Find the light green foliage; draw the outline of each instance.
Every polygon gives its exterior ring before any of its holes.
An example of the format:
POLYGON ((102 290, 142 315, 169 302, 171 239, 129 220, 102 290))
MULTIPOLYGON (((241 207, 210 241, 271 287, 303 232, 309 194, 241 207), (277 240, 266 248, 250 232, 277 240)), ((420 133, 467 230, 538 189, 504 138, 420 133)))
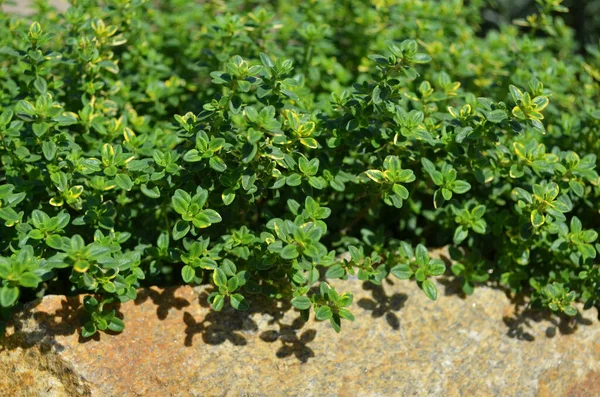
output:
POLYGON ((516 292, 530 291, 534 304, 573 316, 575 300, 590 307, 600 305, 600 274, 598 263, 600 216, 600 183, 597 171, 600 146, 600 48, 592 44, 579 54, 572 32, 560 18, 565 10, 560 1, 539 1, 538 12, 520 22, 484 32, 481 27, 483 1, 358 0, 262 1, 217 1, 73 0, 74 6, 62 15, 43 5, 29 18, 0 14, 0 305, 6 318, 17 305, 48 293, 88 293, 84 306, 90 317, 81 334, 86 337, 107 329, 117 332, 124 328, 113 304, 135 299, 138 287, 157 284, 210 283, 215 287, 207 300, 217 312, 227 305, 246 311, 257 294, 288 301, 306 318, 311 314, 340 330, 343 320, 352 321, 352 296, 336 290, 328 280, 353 277, 379 285, 389 276, 414 282, 434 301, 439 295, 433 277, 455 276, 467 295, 479 284, 490 281, 516 292), (427 248, 450 245, 452 268, 428 255, 427 248))

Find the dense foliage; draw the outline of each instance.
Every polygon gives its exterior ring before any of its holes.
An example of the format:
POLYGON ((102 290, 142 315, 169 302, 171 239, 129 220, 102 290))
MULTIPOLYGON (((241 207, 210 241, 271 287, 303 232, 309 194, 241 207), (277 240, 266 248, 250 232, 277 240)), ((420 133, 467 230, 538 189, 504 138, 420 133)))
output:
POLYGON ((40 1, 38 13, 28 18, 0 15, 0 303, 5 315, 16 305, 48 293, 89 293, 84 306, 92 315, 83 328, 84 337, 106 329, 120 331, 125 324, 114 315, 113 302, 135 299, 138 286, 210 282, 216 286, 208 301, 216 311, 227 305, 244 311, 255 293, 289 301, 307 317, 312 311, 339 331, 341 319, 351 320, 352 296, 336 290, 326 281, 353 276, 378 284, 388 277, 414 280, 432 300, 439 294, 431 278, 443 275, 456 278, 467 295, 481 282, 531 294, 532 304, 574 316, 576 299, 591 307, 600 305, 600 274, 597 257, 600 201, 598 158, 600 151, 600 46, 588 45, 583 56, 560 14, 566 11, 559 0, 539 0, 537 13, 516 23, 482 33, 481 1, 382 0, 216 1, 72 0, 74 6, 61 15, 40 1), (430 258, 427 248, 449 245, 454 265, 430 258))

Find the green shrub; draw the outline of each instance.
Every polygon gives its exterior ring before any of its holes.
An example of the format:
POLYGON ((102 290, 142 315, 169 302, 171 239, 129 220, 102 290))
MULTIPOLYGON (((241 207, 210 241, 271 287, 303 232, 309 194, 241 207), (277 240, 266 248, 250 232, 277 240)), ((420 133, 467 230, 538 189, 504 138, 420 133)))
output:
POLYGON ((580 56, 572 32, 562 21, 560 0, 540 0, 539 15, 482 34, 480 12, 484 2, 409 0, 211 1, 73 0, 74 7, 60 15, 42 1, 32 18, 0 15, 0 281, 0 304, 6 316, 18 304, 49 293, 89 293, 84 306, 91 315, 83 330, 84 337, 105 329, 120 331, 125 325, 115 316, 114 303, 134 299, 139 286, 210 282, 216 286, 208 301, 216 311, 228 304, 241 311, 251 306, 254 293, 289 301, 308 318, 311 311, 339 332, 341 319, 351 320, 352 296, 335 290, 326 280, 352 277, 378 284, 388 277, 413 280, 434 301, 439 293, 431 279, 444 274, 457 279, 466 295, 478 284, 487 283, 530 294, 533 304, 571 315, 577 314, 572 302, 583 301, 588 308, 600 304, 597 231, 600 226, 600 190, 597 169, 600 150, 600 47, 590 46, 580 56), (454 263, 449 270, 440 259, 430 259, 427 248, 449 245, 454 263))

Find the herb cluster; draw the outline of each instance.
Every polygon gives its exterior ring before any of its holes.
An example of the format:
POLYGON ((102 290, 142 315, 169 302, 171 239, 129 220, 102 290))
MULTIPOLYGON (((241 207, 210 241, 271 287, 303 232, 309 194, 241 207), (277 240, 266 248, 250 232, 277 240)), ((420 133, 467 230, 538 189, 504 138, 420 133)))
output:
POLYGON ((214 1, 72 0, 73 7, 61 15, 39 0, 37 13, 29 18, 0 14, 0 306, 5 317, 17 305, 48 293, 88 293, 84 307, 91 314, 81 333, 87 337, 101 330, 121 331, 125 325, 115 314, 113 304, 134 299, 139 286, 210 282, 215 288, 208 301, 216 311, 227 305, 245 311, 256 294, 289 301, 307 317, 312 313, 339 331, 343 320, 352 320, 352 296, 332 287, 326 280, 352 277, 378 284, 388 277, 415 281, 430 299, 439 295, 432 278, 443 275, 456 278, 467 295, 483 282, 530 294, 533 303, 569 315, 577 314, 572 302, 583 301, 588 308, 600 304, 600 269, 599 265, 600 189, 597 170, 600 147, 600 46, 589 46, 579 55, 573 31, 563 23, 561 0, 538 0, 539 12, 520 22, 481 34, 481 10, 485 2, 402 0, 214 1), (453 266, 429 257, 428 248, 450 245, 453 266))

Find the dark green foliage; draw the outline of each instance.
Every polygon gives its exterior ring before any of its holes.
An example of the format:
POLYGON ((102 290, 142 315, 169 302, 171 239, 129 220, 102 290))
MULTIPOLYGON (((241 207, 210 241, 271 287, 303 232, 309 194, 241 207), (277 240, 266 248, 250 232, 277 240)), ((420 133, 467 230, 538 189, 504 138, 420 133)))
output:
POLYGON ((485 2, 399 0, 213 1, 73 0, 74 6, 62 16, 43 4, 32 18, 0 15, 0 303, 5 315, 18 304, 49 293, 88 293, 84 307, 91 315, 82 332, 85 337, 106 329, 118 332, 125 326, 114 311, 114 303, 133 300, 139 286, 209 282, 215 287, 208 301, 217 312, 228 304, 241 311, 252 305, 254 293, 288 301, 306 317, 312 313, 339 332, 343 319, 352 321, 352 296, 336 291, 327 280, 354 277, 380 285, 386 276, 415 281, 431 300, 438 297, 432 277, 455 275, 467 295, 484 282, 531 294, 533 303, 574 316, 573 301, 583 301, 590 307, 600 304, 600 273, 597 259, 600 200, 598 161, 600 144, 600 48, 591 44, 581 56, 571 30, 562 22, 560 1, 543 0, 535 17, 482 34, 480 13, 485 2), (427 248, 449 245, 454 264, 448 271, 443 261, 430 258, 427 248))

